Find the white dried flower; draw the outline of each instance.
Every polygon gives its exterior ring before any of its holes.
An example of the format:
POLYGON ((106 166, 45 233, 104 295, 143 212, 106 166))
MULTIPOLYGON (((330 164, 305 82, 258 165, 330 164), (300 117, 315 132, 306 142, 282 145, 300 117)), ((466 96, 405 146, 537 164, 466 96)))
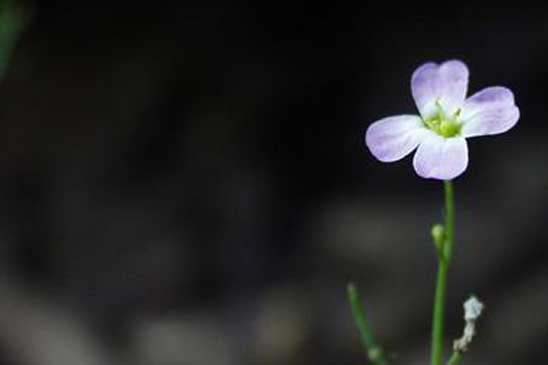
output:
POLYGON ((465 321, 475 321, 481 314, 484 308, 484 306, 475 296, 471 296, 464 304, 465 315, 464 317, 465 321))
POLYGON ((464 317, 466 324, 464 329, 463 336, 459 339, 454 341, 453 349, 457 352, 465 352, 472 340, 475 334, 475 325, 476 321, 482 313, 484 306, 476 297, 472 296, 464 303, 464 307, 465 313, 464 317))

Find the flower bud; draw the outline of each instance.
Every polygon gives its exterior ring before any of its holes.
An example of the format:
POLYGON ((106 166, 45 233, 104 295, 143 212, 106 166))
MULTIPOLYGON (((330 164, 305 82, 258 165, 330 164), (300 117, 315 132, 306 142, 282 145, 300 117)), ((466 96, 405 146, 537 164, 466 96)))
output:
POLYGON ((435 245, 439 253, 441 253, 445 239, 445 230, 443 225, 439 224, 435 224, 432 228, 431 230, 431 234, 435 245))

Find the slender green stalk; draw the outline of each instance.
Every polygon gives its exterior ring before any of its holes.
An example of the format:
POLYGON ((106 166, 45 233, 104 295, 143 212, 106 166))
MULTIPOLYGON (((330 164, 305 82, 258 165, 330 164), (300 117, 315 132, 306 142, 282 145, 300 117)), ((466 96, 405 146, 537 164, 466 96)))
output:
POLYGON ((443 362, 444 328, 445 320, 444 316, 445 312, 446 293, 447 287, 447 280, 448 266, 446 261, 440 259, 438 270, 433 317, 432 340, 432 344, 431 365, 441 365, 443 362))
POLYGON ((444 181, 445 199, 445 227, 446 239, 444 253, 444 257, 447 262, 450 263, 452 259, 455 231, 455 213, 454 192, 453 185, 451 181, 444 181))
POLYGON ((451 181, 444 181, 445 195, 445 213, 444 236, 443 244, 438 249, 438 270, 433 315, 431 365, 443 365, 444 349, 443 351, 444 341, 445 309, 447 286, 447 280, 450 263, 452 258, 454 241, 455 214, 453 185, 451 181))
POLYGON ((360 334, 360 339, 370 361, 376 365, 387 365, 388 363, 380 346, 376 342, 362 306, 359 294, 354 284, 350 283, 347 288, 348 297, 356 324, 360 334))
POLYGON ((463 355, 462 357, 462 352, 458 351, 455 351, 447 363, 447 365, 459 365, 461 362, 463 355))
POLYGON ((20 1, 12 0, 0 0, 0 79, 4 76, 12 54, 16 44, 28 19, 28 14, 20 1))

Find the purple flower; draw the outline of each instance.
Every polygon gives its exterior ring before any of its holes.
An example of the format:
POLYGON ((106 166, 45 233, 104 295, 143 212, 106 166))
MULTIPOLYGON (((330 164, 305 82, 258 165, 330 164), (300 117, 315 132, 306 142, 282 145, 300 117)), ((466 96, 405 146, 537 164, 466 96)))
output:
POLYGON ((504 133, 517 123, 520 113, 514 102, 514 95, 508 88, 497 86, 486 88, 466 98, 469 73, 467 66, 462 61, 452 60, 441 64, 427 63, 416 69, 411 78, 411 91, 420 115, 399 115, 381 119, 370 125, 366 133, 366 144, 374 156, 382 162, 391 162, 399 160, 417 149, 413 161, 414 169, 420 177, 444 180, 451 180, 464 172, 468 164, 468 150, 466 138, 504 133))

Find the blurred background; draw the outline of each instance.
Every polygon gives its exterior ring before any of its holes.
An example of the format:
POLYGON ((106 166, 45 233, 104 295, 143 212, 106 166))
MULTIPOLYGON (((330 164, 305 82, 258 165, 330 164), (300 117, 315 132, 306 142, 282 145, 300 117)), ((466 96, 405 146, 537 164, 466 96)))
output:
POLYGON ((271 365, 366 364, 345 296, 346 282, 357 282, 377 336, 395 364, 427 364, 429 355, 430 322, 436 264, 429 229, 442 215, 442 183, 417 178, 409 158, 393 164, 377 163, 362 143, 366 126, 383 116, 416 112, 409 88, 410 73, 423 62, 460 58, 471 68, 470 91, 501 84, 513 89, 522 117, 516 128, 501 136, 470 140, 471 164, 456 183, 458 236, 449 287, 447 329, 447 345, 463 331, 462 303, 473 292, 488 306, 465 364, 537 363, 543 356, 548 336, 548 230, 548 155, 546 110, 548 77, 548 12, 499 7, 485 10, 462 4, 460 8, 404 9, 393 4, 348 8, 329 6, 258 7, 209 3, 179 5, 90 8, 30 1, 23 3, 3 2, 0 23, 0 64, 3 78, 0 84, 0 364, 143 365, 271 365))

